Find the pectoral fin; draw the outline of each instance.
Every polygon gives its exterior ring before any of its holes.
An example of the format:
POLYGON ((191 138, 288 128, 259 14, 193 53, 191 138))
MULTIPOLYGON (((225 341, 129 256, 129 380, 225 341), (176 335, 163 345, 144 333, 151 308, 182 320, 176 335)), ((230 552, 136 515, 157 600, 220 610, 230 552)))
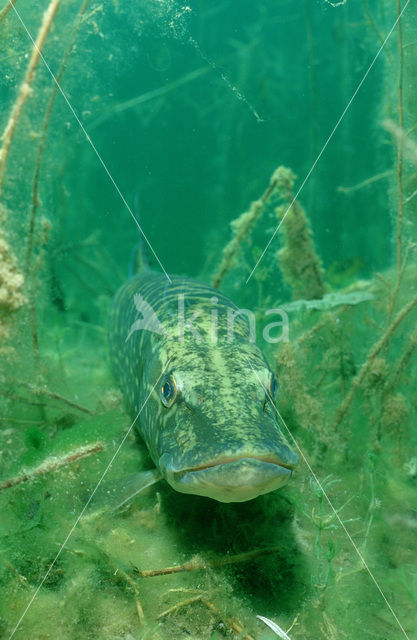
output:
POLYGON ((132 475, 124 481, 122 491, 117 495, 117 505, 111 508, 113 512, 117 511, 127 506, 129 502, 145 489, 162 479, 162 474, 156 469, 157 468, 137 473, 132 475))

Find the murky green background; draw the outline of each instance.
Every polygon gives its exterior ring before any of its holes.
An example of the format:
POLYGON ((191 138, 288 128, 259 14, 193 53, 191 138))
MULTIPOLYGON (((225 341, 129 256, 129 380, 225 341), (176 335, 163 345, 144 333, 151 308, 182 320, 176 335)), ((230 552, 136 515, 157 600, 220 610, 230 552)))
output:
POLYGON ((158 0, 87 2, 17 0, 9 11, 0 10, 0 282, 0 638, 62 639, 276 638, 255 615, 273 618, 293 640, 355 638, 388 640, 417 639, 417 388, 416 381, 417 99, 417 4, 412 1, 228 0, 218 2, 158 0), (229 505, 177 494, 162 483, 149 489, 122 514, 108 511, 131 477, 151 464, 133 434, 124 443, 98 492, 77 519, 130 424, 109 368, 106 329, 108 308, 113 294, 126 278, 138 231, 130 212, 138 213, 146 236, 167 271, 211 282, 233 233, 229 225, 263 195, 277 166, 289 167, 296 176, 292 195, 298 194, 314 241, 306 253, 300 237, 283 224, 249 282, 245 283, 280 220, 277 207, 289 208, 291 194, 274 193, 244 238, 220 286, 238 305, 258 312, 284 304, 290 321, 290 343, 269 346, 258 339, 280 381, 278 408, 305 457, 289 487, 245 504, 229 505), (304 270, 319 256, 325 295, 317 305, 304 270), (138 573, 191 562, 195 570, 145 578, 138 573), (27 30, 35 41, 43 25, 45 32, 38 61, 27 30), (340 522, 313 478, 312 469, 338 514, 340 522), (282 267, 282 250, 286 248, 291 274, 282 267), (245 562, 224 561, 243 552, 245 562))

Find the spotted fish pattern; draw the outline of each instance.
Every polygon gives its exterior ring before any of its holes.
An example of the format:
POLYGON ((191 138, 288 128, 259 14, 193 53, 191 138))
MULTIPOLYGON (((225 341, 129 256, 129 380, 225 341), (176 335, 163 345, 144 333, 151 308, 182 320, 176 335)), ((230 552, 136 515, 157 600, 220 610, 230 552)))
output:
POLYGON ((158 470, 171 486, 178 491, 205 496, 224 502, 236 502, 248 500, 279 487, 287 482, 298 461, 277 424, 275 411, 269 396, 274 395, 276 384, 275 377, 261 351, 251 339, 248 320, 230 299, 208 285, 181 276, 171 276, 171 282, 163 275, 146 269, 126 283, 116 294, 110 314, 109 335, 111 365, 122 392, 129 413, 134 417, 140 412, 137 427, 158 470))

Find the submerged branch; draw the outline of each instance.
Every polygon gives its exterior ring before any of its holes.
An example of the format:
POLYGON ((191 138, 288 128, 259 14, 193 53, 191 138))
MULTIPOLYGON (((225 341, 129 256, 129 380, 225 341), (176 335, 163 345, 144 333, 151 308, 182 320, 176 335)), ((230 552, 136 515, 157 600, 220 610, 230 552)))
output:
POLYGON ((206 560, 199 556, 197 556, 182 565, 168 567, 161 569, 141 571, 135 567, 135 571, 140 576, 144 578, 183 572, 198 570, 202 570, 221 567, 232 564, 251 561, 255 558, 265 555, 276 553, 279 551, 279 547, 265 549, 261 549, 210 560, 206 560))
POLYGON ((269 185, 259 200, 252 202, 249 211, 243 213, 237 219, 232 221, 231 225, 233 233, 232 240, 224 247, 222 260, 212 280, 212 286, 217 289, 225 275, 233 268, 236 256, 245 237, 249 234, 252 227, 261 214, 268 200, 278 186, 281 179, 279 171, 281 166, 272 174, 269 185))
POLYGON ((276 216, 280 220, 277 231, 282 224, 283 247, 276 253, 284 280, 292 290, 294 300, 319 300, 323 298, 326 289, 323 277, 323 270, 320 259, 315 249, 312 230, 304 210, 293 194, 294 176, 290 170, 281 170, 282 189, 288 202, 276 208, 276 216))
POLYGON ((38 194, 39 188, 39 180, 42 158, 45 146, 47 132, 54 103, 58 90, 59 85, 75 40, 76 35, 80 26, 89 2, 89 0, 84 0, 78 14, 59 68, 56 74, 53 88, 45 111, 35 165, 32 190, 32 204, 29 222, 29 227, 26 256, 25 272, 28 273, 30 264, 34 241, 34 236, 35 222, 39 200, 38 194))
POLYGON ((37 477, 59 469, 81 459, 105 450, 105 446, 103 442, 98 442, 91 445, 86 445, 62 457, 55 456, 46 458, 39 466, 25 472, 13 478, 0 482, 0 491, 16 486, 24 482, 31 481, 37 477))
POLYGON ((14 385, 20 386, 28 389, 33 395, 38 396, 45 396, 55 400, 62 402, 67 405, 80 411, 88 414, 93 415, 93 412, 89 409, 78 404, 68 399, 61 395, 49 390, 49 389, 36 386, 25 382, 19 381, 15 381, 14 385))
MULTIPOLYGON (((403 159, 405 158, 417 166, 417 144, 408 137, 408 133, 404 131, 402 126, 399 126, 391 120, 385 120, 382 125, 396 140, 398 149, 397 153, 398 161, 397 165, 398 191, 397 236, 396 234, 397 250, 397 276, 396 283, 388 308, 388 316, 391 317, 399 290, 407 256, 403 257, 402 240, 403 212, 404 205, 415 196, 413 194, 404 201, 403 196, 403 177, 402 173, 403 169, 403 159)), ((399 103, 400 119, 401 125, 403 124, 402 107, 402 93, 399 88, 399 103)))
POLYGON ((17 0, 9 0, 6 5, 0 13, 0 24, 2 21, 6 16, 17 0))
POLYGON ((32 93, 32 83, 37 65, 51 25, 58 8, 60 0, 51 0, 49 7, 44 13, 42 23, 38 33, 24 79, 2 136, 2 146, 0 150, 0 197, 1 193, 6 162, 16 125, 20 116, 23 107, 27 99, 32 93))
POLYGON ((92 122, 89 127, 90 131, 94 129, 110 118, 114 115, 136 107, 141 104, 167 94, 188 83, 212 71, 211 66, 204 66, 206 67, 201 67, 173 81, 155 89, 117 104, 107 109, 92 122))
POLYGON ((96 550, 102 558, 111 568, 113 577, 124 583, 133 591, 135 606, 140 626, 144 625, 146 621, 144 611, 140 599, 139 589, 136 583, 130 575, 126 572, 112 559, 110 555, 94 544, 96 550))
POLYGON ((370 185, 378 181, 391 176, 393 172, 391 169, 386 171, 382 172, 371 177, 355 185, 349 187, 343 186, 339 186, 336 191, 347 194, 357 191, 370 185))

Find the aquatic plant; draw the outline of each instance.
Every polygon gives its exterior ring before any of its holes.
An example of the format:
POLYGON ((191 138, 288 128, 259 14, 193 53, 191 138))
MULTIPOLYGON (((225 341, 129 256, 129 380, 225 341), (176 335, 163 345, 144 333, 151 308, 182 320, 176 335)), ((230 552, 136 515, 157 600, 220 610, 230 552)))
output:
POLYGON ((322 266, 314 247, 312 236, 312 232, 305 213, 298 201, 294 200, 293 189, 295 177, 291 170, 281 167, 277 176, 280 192, 285 202, 276 209, 277 218, 282 222, 282 231, 284 238, 284 246, 277 254, 281 269, 285 280, 292 290, 294 300, 301 299, 307 300, 321 299, 325 292, 322 266))
MULTIPOLYGON (((58 8, 60 0, 51 0, 50 4, 43 16, 43 20, 33 47, 32 52, 26 72, 15 102, 12 108, 9 118, 2 135, 2 145, 0 149, 0 198, 2 193, 4 173, 11 143, 13 138, 14 132, 24 105, 32 91, 31 86, 37 66, 39 62, 43 46, 58 8)), ((4 10, 1 17, 4 18, 8 13, 4 10)))
POLYGON ((264 212, 265 208, 273 198, 279 195, 284 185, 282 179, 282 168, 280 166, 272 175, 268 186, 260 199, 251 203, 249 210, 243 213, 237 218, 231 222, 232 238, 223 250, 223 257, 212 280, 212 286, 218 288, 226 274, 236 266, 237 257, 243 242, 248 240, 252 228, 257 220, 264 212))

